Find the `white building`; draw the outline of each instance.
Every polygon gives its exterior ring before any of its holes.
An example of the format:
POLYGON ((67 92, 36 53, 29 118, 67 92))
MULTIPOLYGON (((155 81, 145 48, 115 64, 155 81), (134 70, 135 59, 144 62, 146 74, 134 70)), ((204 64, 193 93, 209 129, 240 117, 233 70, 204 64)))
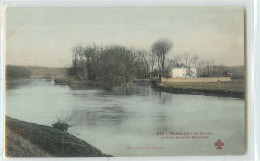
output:
POLYGON ((172 71, 172 77, 175 78, 186 78, 187 76, 187 68, 183 67, 179 67, 181 68, 173 68, 172 71))
POLYGON ((175 67, 177 68, 173 68, 172 71, 172 78, 193 78, 197 77, 197 72, 195 68, 181 67, 175 67))

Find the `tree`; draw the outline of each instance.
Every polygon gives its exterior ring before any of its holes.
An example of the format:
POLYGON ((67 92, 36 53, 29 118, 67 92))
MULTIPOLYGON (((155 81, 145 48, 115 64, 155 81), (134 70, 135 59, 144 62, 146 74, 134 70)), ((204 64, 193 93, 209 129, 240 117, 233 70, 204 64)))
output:
POLYGON ((159 67, 160 75, 160 79, 162 75, 164 78, 165 72, 165 61, 166 53, 167 55, 173 46, 173 44, 170 40, 166 39, 160 39, 156 41, 152 44, 151 49, 152 47, 152 52, 157 55, 158 69, 159 67))
POLYGON ((192 57, 193 67, 196 68, 197 68, 197 62, 199 58, 197 55, 195 55, 192 57))
MULTIPOLYGON (((190 55, 188 53, 185 53, 185 55, 184 53, 182 57, 185 59, 185 66, 188 66, 188 62, 190 55)), ((190 64, 190 63, 189 62, 189 64, 190 64)))
POLYGON ((73 50, 73 54, 72 67, 67 69, 68 75, 78 80, 90 83, 96 83, 100 85, 112 87, 111 86, 125 85, 129 83, 129 82, 133 82, 136 76, 136 71, 140 69, 139 75, 144 76, 148 74, 149 64, 145 52, 140 52, 139 56, 135 50, 130 50, 123 46, 117 45, 113 45, 102 47, 95 45, 89 45, 85 47, 80 46, 76 46, 73 50))
POLYGON ((175 55, 173 59, 174 59, 175 63, 175 65, 179 67, 181 65, 182 61, 180 56, 179 55, 175 55))
POLYGON ((148 57, 149 55, 149 60, 151 67, 151 72, 153 72, 155 64, 156 64, 156 54, 152 52, 152 53, 149 54, 148 57))
POLYGON ((83 64, 83 60, 84 50, 82 46, 78 45, 74 47, 73 50, 73 61, 72 59, 73 70, 72 70, 76 78, 77 77, 79 79, 81 79, 83 77, 83 73, 82 73, 84 65, 83 64))
POLYGON ((171 77, 172 75, 171 71, 173 70, 171 69, 175 67, 175 61, 171 59, 167 59, 166 57, 166 63, 165 68, 166 74, 165 74, 167 78, 171 77))
POLYGON ((148 56, 148 52, 144 50, 140 50, 138 51, 137 52, 137 57, 141 64, 140 69, 142 72, 140 73, 144 74, 142 76, 144 79, 145 77, 147 78, 149 74, 149 63, 148 56))

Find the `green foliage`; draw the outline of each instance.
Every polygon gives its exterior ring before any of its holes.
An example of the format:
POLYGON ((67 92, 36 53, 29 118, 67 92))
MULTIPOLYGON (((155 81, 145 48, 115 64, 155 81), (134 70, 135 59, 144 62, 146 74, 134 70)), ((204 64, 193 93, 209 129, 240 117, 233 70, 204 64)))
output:
POLYGON ((31 73, 30 69, 26 68, 27 67, 17 66, 7 65, 6 68, 6 72, 7 80, 13 80, 24 79, 29 78, 31 77, 31 73))
POLYGON ((80 46, 75 47, 73 51, 73 56, 72 67, 67 70, 68 75, 77 79, 75 80, 88 81, 94 81, 99 83, 105 86, 114 86, 123 85, 133 81, 137 77, 147 77, 149 72, 149 66, 148 61, 145 54, 141 52, 130 50, 122 46, 116 45, 111 46, 107 46, 104 48, 95 45, 91 46, 84 47, 80 46))

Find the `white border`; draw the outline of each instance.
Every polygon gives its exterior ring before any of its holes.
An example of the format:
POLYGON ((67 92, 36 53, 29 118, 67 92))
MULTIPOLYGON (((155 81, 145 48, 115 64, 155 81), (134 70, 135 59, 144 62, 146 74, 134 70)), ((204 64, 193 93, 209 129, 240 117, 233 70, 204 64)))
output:
POLYGON ((260 160, 260 117, 259 119, 260 115, 260 69, 260 46, 260 23, 260 2, 259 0, 255 0, 255 7, 254 11, 255 13, 254 26, 255 40, 254 44, 255 54, 255 58, 254 62, 255 66, 255 73, 254 77, 255 85, 255 90, 254 94, 255 102, 254 114, 255 114, 254 118, 255 118, 254 130, 255 136, 254 135, 255 143, 255 150, 254 157, 255 155, 255 160, 260 160))
POLYGON ((3 39, 4 32, 3 28, 4 24, 4 12, 3 3, 1 0, 0 5, 1 11, 0 15, 1 14, 0 20, 1 18, 0 25, 0 41, 1 39, 0 43, 1 47, 0 54, 0 93, 0 113, 1 117, 0 121, 1 125, 1 131, 0 135, 1 141, 0 140, 1 159, 2 161, 2 156, 4 156, 4 135, 5 137, 4 130, 4 106, 5 108, 4 102, 5 96, 4 98, 5 90, 5 64, 5 57, 3 53, 4 53, 4 37, 3 39))
MULTIPOLYGON (((71 1, 55 0, 57 1, 47 0, 43 1, 37 0, 2 0, 1 23, 2 28, 1 31, 1 59, 0 63, 1 83, 1 116, 1 145, 0 149, 1 153, 0 160, 59 160, 57 161, 66 160, 103 160, 101 161, 110 160, 122 160, 126 161, 131 160, 153 160, 151 161, 160 160, 224 160, 245 161, 245 160, 249 161, 258 159, 260 160, 259 156, 260 148, 255 146, 259 145, 260 128, 258 123, 254 125, 254 117, 259 122, 260 118, 256 117, 260 115, 260 110, 255 107, 255 102, 259 107, 259 99, 255 100, 253 98, 259 98, 259 93, 255 92, 254 81, 260 82, 260 74, 256 74, 256 78, 254 78, 254 69, 260 69, 260 64, 254 66, 258 61, 254 60, 254 53, 260 52, 260 47, 255 43, 259 41, 259 29, 260 23, 256 19, 260 17, 257 11, 256 0, 167 0, 169 1, 163 0, 124 0, 77 0, 71 1), (4 32, 5 28, 4 24, 5 20, 5 15, 4 8, 9 7, 150 7, 152 6, 158 7, 167 6, 243 6, 245 10, 245 33, 246 51, 247 57, 246 61, 247 67, 247 76, 248 80, 247 85, 248 92, 247 99, 247 116, 248 120, 247 125, 248 129, 247 133, 248 141, 247 140, 248 146, 246 155, 236 156, 187 156, 165 157, 124 157, 102 158, 45 158, 47 159, 39 158, 27 158, 9 159, 3 157, 4 151, 3 145, 4 141, 4 120, 5 90, 5 86, 4 74, 5 68, 4 64, 5 57, 4 53, 5 49, 5 45, 4 32), (258 36, 253 37, 256 32, 258 36), (255 145, 253 141, 257 141, 255 145), (254 135, 254 129, 256 130, 254 135)), ((255 58, 260 58, 259 53, 255 58)), ((260 85, 255 85, 258 90, 260 85)))

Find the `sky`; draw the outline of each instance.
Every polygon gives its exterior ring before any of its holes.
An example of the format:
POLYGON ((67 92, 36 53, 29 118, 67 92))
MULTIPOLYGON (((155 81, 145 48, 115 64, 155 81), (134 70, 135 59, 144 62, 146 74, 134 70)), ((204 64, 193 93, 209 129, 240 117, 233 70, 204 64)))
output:
POLYGON ((214 59, 215 62, 227 65, 244 65, 244 12, 242 7, 160 7, 146 8, 142 7, 138 8, 99 8, 95 7, 69 8, 17 8, 11 7, 6 9, 6 64, 34 66, 59 67, 71 66, 72 58, 72 50, 74 46, 94 44, 103 46, 117 44, 132 48, 150 50, 152 43, 159 39, 164 38, 171 40, 174 46, 167 56, 169 58, 186 53, 192 55, 198 55, 200 59, 214 59))

